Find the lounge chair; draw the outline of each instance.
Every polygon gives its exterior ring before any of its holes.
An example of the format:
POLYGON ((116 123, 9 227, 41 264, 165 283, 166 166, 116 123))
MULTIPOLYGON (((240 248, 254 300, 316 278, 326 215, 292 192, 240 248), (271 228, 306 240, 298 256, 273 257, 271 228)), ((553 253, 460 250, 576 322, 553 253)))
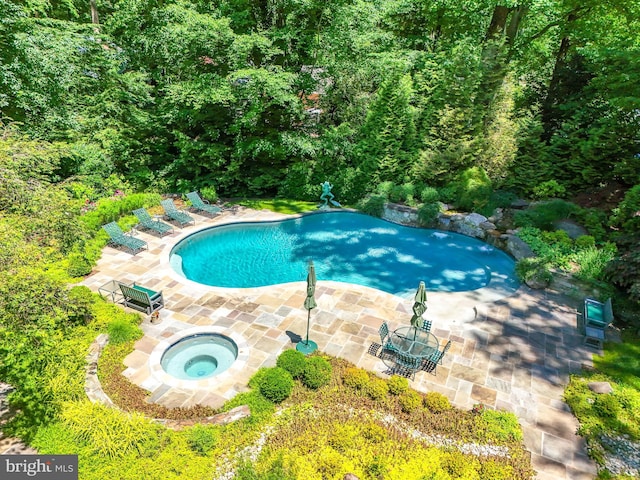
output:
POLYGON ((161 205, 164 210, 166 218, 176 221, 181 227, 190 223, 195 224, 195 220, 191 216, 184 212, 177 209, 172 199, 161 200, 161 205))
POLYGON ((131 286, 120 284, 120 289, 123 296, 123 302, 125 306, 150 314, 160 309, 164 306, 164 301, 162 292, 157 292, 140 286, 135 284, 131 286))
POLYGON ((612 322, 614 318, 612 308, 611 297, 603 303, 591 298, 586 298, 584 302, 584 310, 582 314, 578 312, 578 330, 585 336, 584 343, 586 345, 602 348, 605 337, 605 330, 612 322))
POLYGON ((187 197, 190 202, 193 209, 213 216, 217 215, 222 211, 218 206, 210 205, 207 201, 202 199, 196 191, 187 194, 187 197))
POLYGON ((130 251, 134 255, 139 251, 148 248, 147 242, 127 234, 126 235, 115 221, 102 226, 109 236, 110 237, 109 244, 114 247, 124 247, 130 251))
POLYGON ((139 222, 137 226, 138 228, 142 228, 156 232, 163 236, 163 235, 173 233, 173 228, 172 226, 158 220, 154 220, 144 208, 133 210, 133 214, 135 215, 139 222))

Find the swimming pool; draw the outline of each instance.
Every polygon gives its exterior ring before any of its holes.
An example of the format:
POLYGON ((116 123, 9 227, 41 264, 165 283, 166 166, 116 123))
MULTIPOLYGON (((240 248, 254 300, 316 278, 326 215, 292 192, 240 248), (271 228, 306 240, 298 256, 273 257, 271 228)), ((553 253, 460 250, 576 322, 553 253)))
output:
POLYGON ((308 260, 314 260, 318 281, 327 280, 359 284, 402 296, 413 295, 420 280, 425 281, 428 290, 454 292, 474 290, 496 284, 500 289, 514 290, 519 286, 514 274, 514 260, 500 250, 476 239, 455 233, 403 226, 362 214, 342 211, 311 214, 281 221, 236 223, 208 228, 185 238, 172 249, 169 262, 179 274, 189 279, 206 285, 237 288, 248 288, 306 280, 308 260))

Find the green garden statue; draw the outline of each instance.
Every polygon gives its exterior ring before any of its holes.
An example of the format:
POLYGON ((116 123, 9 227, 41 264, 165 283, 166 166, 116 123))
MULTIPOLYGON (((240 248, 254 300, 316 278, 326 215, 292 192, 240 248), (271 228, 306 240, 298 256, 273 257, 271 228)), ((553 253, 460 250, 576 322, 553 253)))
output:
POLYGON ((320 198, 324 203, 319 206, 320 209, 328 209, 329 207, 328 203, 330 202, 333 206, 341 207, 340 203, 334 200, 334 196, 330 190, 334 187, 330 182, 326 181, 321 185, 322 189, 322 193, 320 198))

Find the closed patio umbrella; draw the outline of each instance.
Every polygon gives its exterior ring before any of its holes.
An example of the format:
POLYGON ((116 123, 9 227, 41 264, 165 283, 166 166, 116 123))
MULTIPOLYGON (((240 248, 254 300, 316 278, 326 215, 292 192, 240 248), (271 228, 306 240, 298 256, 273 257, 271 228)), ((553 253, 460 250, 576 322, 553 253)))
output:
POLYGON ((307 285, 307 294, 304 303, 304 307, 308 312, 307 325, 306 340, 298 342, 296 349, 306 355, 311 353, 317 349, 317 344, 314 342, 309 340, 310 313, 312 309, 317 307, 317 305, 314 297, 315 293, 316 279, 315 268, 312 260, 310 261, 308 266, 307 285))
POLYGON ((416 328, 420 328, 422 320, 422 316, 427 309, 426 302, 427 298, 426 289, 424 281, 420 281, 418 289, 415 295, 413 309, 414 314, 411 319, 411 325, 416 328))

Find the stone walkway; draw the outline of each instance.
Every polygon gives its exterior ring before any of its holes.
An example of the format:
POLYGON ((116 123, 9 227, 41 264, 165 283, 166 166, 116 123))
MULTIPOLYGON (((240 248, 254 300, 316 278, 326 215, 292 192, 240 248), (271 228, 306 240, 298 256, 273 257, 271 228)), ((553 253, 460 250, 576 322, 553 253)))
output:
MULTIPOLYGON (((433 320, 433 333, 439 338, 441 346, 450 338, 453 344, 435 374, 420 372, 411 383, 416 390, 442 392, 458 407, 468 409, 478 402, 517 413, 524 431, 525 441, 539 480, 592 479, 596 476, 596 465, 587 457, 583 440, 575 434, 578 424, 561 397, 570 373, 579 371, 583 365, 591 366, 593 350, 583 345, 575 327, 575 304, 557 292, 541 292, 522 287, 515 294, 499 299, 489 291, 458 293, 429 292, 425 318, 433 320)), ((199 403, 217 407, 237 393, 246 389, 247 380, 261 366, 273 366, 280 351, 291 347, 305 335, 307 314, 303 307, 306 289, 305 281, 251 289, 233 289, 209 287, 181 278, 169 265, 169 251, 182 238, 205 227, 228 222, 285 218, 272 212, 237 209, 211 219, 195 215, 196 223, 162 239, 146 233, 139 233, 149 244, 149 249, 135 256, 107 247, 93 273, 82 282, 94 291, 111 280, 134 282, 163 292, 166 303, 158 322, 152 324, 148 318, 141 324, 145 334, 125 361, 127 368, 124 373, 130 380, 151 392, 151 400, 169 406, 187 406, 199 403), (214 388, 187 388, 163 383, 150 364, 156 346, 172 336, 198 326, 209 327, 241 337, 248 347, 248 355, 242 369, 221 379, 214 388)), ((317 309, 312 310, 310 336, 323 352, 346 359, 361 367, 384 376, 386 368, 380 359, 367 353, 372 342, 380 342, 378 327, 386 320, 392 330, 409 322, 413 301, 362 286, 320 280, 316 290, 317 309)))

